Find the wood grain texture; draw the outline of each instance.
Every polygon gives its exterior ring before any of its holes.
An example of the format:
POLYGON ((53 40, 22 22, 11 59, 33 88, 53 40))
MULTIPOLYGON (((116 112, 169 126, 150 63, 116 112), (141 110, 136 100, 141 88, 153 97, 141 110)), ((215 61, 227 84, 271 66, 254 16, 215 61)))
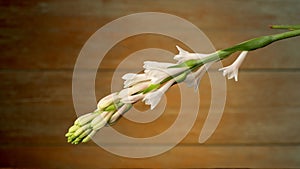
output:
MULTIPOLYGON (((199 90, 201 100, 198 117, 193 127, 186 137, 172 150, 155 157, 140 159, 123 158, 107 152, 92 142, 82 145, 74 146, 67 143, 64 134, 76 117, 72 97, 72 74, 77 57, 83 45, 93 33, 106 24, 122 16, 139 12, 162 12, 177 15, 193 23, 207 35, 217 49, 225 48, 253 37, 282 32, 277 30, 269 30, 268 24, 298 24, 300 13, 300 0, 265 0, 241 1, 235 0, 219 1, 189 0, 185 1, 111 0, 98 1, 94 0, 85 1, 81 0, 71 1, 48 0, 8 1, 2 0, 0 5, 0 168, 144 168, 300 168, 300 90, 297 90, 300 83, 299 37, 275 43, 266 48, 251 52, 245 61, 239 74, 239 82, 227 81, 227 94, 226 107, 221 122, 212 137, 204 144, 198 144, 198 137, 205 121, 210 104, 211 86, 207 75, 202 79, 199 90)), ((177 53, 175 45, 179 44, 189 51, 187 46, 172 38, 153 34, 144 34, 128 38, 115 45, 106 55, 98 70, 95 84, 97 100, 122 86, 121 75, 129 71, 135 71, 137 66, 141 67, 143 58, 125 66, 116 76, 115 86, 111 87, 112 77, 116 68, 128 55, 145 48, 158 48, 177 53)), ((123 118, 114 128, 127 135, 137 137, 147 137, 157 135, 172 125, 178 115, 180 98, 178 86, 174 86, 167 94, 167 107, 161 117, 151 123, 143 124, 135 123, 123 118)), ((80 104, 85 105, 84 113, 91 111, 95 108, 94 100, 89 99, 90 93, 86 92, 80 97, 86 100, 80 104)), ((129 151, 139 147, 131 144, 120 145, 107 142, 106 145, 123 147, 129 151)), ((88 67, 82 67, 81 76, 88 78, 91 72, 88 67)), ((158 142, 143 146, 164 146, 172 143, 158 142)), ((145 111, 149 107, 139 104, 134 108, 145 111)), ((234 60, 234 56, 223 61, 224 65, 228 65, 234 60)), ((169 31, 181 31, 180 28, 173 28, 169 31)))
POLYGON ((73 168, 71 169, 84 168, 143 168, 147 165, 147 168, 200 168, 199 166, 206 168, 220 168, 224 166, 235 168, 297 168, 300 162, 298 155, 300 150, 298 146, 225 146, 210 146, 206 147, 193 145, 195 146, 179 146, 165 153, 155 157, 140 159, 132 159, 115 156, 105 151, 98 147, 88 146, 84 146, 76 147, 72 146, 32 147, 18 147, 2 149, 0 148, 2 152, 7 155, 2 158, 1 165, 3 166, 24 167, 29 168, 42 167, 46 166, 49 168, 73 168))
MULTIPOLYGON (((286 23, 297 24, 297 18, 300 14, 300 6, 298 0, 282 1, 278 0, 276 1, 253 1, 245 3, 240 1, 229 1, 225 2, 211 1, 185 1, 187 2, 157 1, 153 2, 147 1, 104 1, 100 2, 96 1, 64 1, 66 2, 56 1, 43 2, 35 1, 30 1, 15 3, 3 3, 1 10, 2 25, 0 29, 1 37, 1 53, 0 68, 15 69, 57 69, 64 68, 72 69, 75 63, 78 54, 81 48, 88 38, 99 28, 109 22, 117 18, 131 13, 148 11, 163 12, 177 15, 191 22, 203 30, 212 41, 218 50, 251 38, 267 34, 277 33, 281 31, 269 30, 268 25, 273 24, 282 24, 286 23)), ((252 53, 247 62, 243 67, 254 68, 300 68, 299 62, 297 62, 297 40, 290 40, 279 44, 275 44, 269 48, 257 51, 252 53), (275 59, 269 60, 269 56, 275 59)), ((122 44, 114 49, 115 58, 117 55, 117 60, 108 59, 104 67, 110 68, 126 57, 126 54, 148 47, 157 47, 175 52, 175 47, 176 41, 171 43, 164 42, 164 37, 154 38, 144 36, 140 38, 133 38, 132 43, 124 41, 122 44)))

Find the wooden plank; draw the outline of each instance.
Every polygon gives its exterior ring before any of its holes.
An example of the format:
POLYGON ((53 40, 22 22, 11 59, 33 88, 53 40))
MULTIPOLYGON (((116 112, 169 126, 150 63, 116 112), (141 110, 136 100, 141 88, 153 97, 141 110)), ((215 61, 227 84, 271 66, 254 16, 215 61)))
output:
MULTIPOLYGON (((300 143, 300 138, 298 134, 300 127, 298 122, 299 116, 299 103, 300 90, 295 90, 300 82, 299 72, 279 72, 273 71, 259 72, 240 72, 240 82, 228 81, 228 86, 226 108, 221 122, 215 133, 208 142, 208 144, 239 144, 243 143, 247 144, 266 143, 300 143)), ((43 145, 48 144, 52 145, 65 144, 64 134, 67 129, 72 123, 76 116, 74 111, 72 98, 71 81, 72 72, 68 71, 52 71, 48 72, 32 71, 27 72, 11 71, 0 72, 1 82, 0 87, 2 90, 0 97, 1 116, 0 121, 1 144, 10 145, 18 144, 23 145, 43 145)), ((164 131, 172 124, 178 115, 180 98, 178 89, 175 85, 167 94, 168 102, 166 111, 161 117, 152 123, 144 124, 137 124, 123 119, 114 127, 119 131, 126 134, 137 137, 147 137, 155 135, 164 131)), ((183 143, 197 143, 200 131, 207 115, 208 109, 210 105, 210 86, 207 75, 200 84, 201 105, 196 123, 188 135, 183 141, 183 143)), ((96 84, 97 99, 104 96, 110 91, 110 79, 113 72, 99 72, 96 84)), ((88 104, 87 108, 91 111, 95 108, 91 100, 86 99, 84 104, 88 104)), ((149 108, 140 103, 136 108, 140 110, 145 110, 149 108)))
MULTIPOLYGON (((43 1, 30 0, 28 1, 0 1, 0 89, 0 116, 0 168, 149 168, 300 168, 299 108, 300 91, 296 90, 300 81, 298 51, 298 38, 275 43, 267 48, 249 53, 240 73, 239 82, 228 81, 226 107, 221 123, 211 138, 204 144, 198 144, 198 138, 210 105, 210 84, 207 76, 202 80, 200 88, 201 104, 195 125, 181 143, 171 150, 156 157, 140 159, 123 158, 105 151, 92 142, 76 146, 67 143, 64 134, 76 117, 73 106, 72 95, 72 73, 77 56, 85 42, 94 32, 107 23, 125 15, 137 12, 154 11, 173 14, 188 20, 203 30, 218 50, 253 37, 280 32, 266 28, 270 24, 297 24, 300 13, 300 1, 294 0, 282 1, 278 0, 268 1, 255 0, 247 2, 233 0, 223 1, 172 1, 157 1, 135 0, 129 2, 116 0, 106 1, 61 1, 57 0, 43 1)), ((142 49, 152 47, 160 48, 176 53, 175 45, 184 45, 176 40, 164 36, 147 34, 128 38, 119 43, 110 50, 101 64, 96 79, 96 95, 98 99, 111 92, 111 79, 114 70, 129 54, 142 49)), ((167 108, 163 115, 152 123, 142 124, 133 123, 123 118, 114 128, 126 135, 137 137, 148 137, 161 133, 173 124, 178 114, 180 100, 178 87, 173 87, 167 94, 168 101, 167 108)), ((130 151, 141 148, 136 144, 118 144, 107 142, 112 147, 121 147, 130 151)), ((141 67, 144 57, 140 56, 141 60, 127 65, 123 68, 126 72, 141 67)), ((96 107, 92 99, 86 99, 80 104, 85 105, 85 112, 91 111, 96 107)), ((146 147, 163 146, 172 144, 165 141, 142 145, 146 147)), ((89 67, 83 67, 82 76, 89 77, 89 67)), ((134 107, 143 111, 148 108, 141 103, 134 107)), ((117 80, 114 90, 122 86, 122 82, 117 80)), ((225 65, 230 64, 234 57, 224 61, 225 65)), ((86 93, 79 97, 85 98, 92 93, 86 93)), ((169 30, 182 32, 183 28, 169 30)), ((165 57, 172 59, 171 54, 165 57)))
MULTIPOLYGON (((300 140, 298 132, 300 128, 298 121, 299 117, 298 109, 288 109, 280 108, 285 111, 271 112, 274 110, 264 111, 266 109, 255 109, 255 112, 247 111, 243 111, 243 109, 233 109, 227 108, 224 113, 222 120, 212 137, 208 140, 208 144, 238 144, 243 143, 248 144, 265 143, 280 143, 284 144, 289 143, 299 143, 300 140)), ((43 145, 47 144, 54 145, 67 143, 64 134, 75 118, 75 114, 71 111, 65 111, 66 109, 59 108, 53 109, 43 106, 44 110, 39 110, 43 108, 33 108, 30 112, 29 108, 22 109, 21 105, 18 111, 12 111, 8 112, 4 109, 1 120, 1 144, 10 145, 34 145, 32 144, 43 145), (25 111, 20 114, 19 111, 25 111)), ((175 120, 177 111, 173 109, 168 109, 162 117, 152 123, 142 124, 133 123, 123 119, 113 127, 125 135, 135 137, 147 137, 154 136, 165 131, 175 120)), ((204 112, 200 112, 199 116, 196 121, 195 125, 183 141, 183 143, 198 143, 198 138, 206 117, 204 112)))
MULTIPOLYGON (((70 168, 74 169, 85 168, 166 168, 300 168, 300 159, 299 157, 300 149, 299 145, 283 146, 243 146, 220 146, 216 145, 210 146, 190 146, 180 145, 165 153, 155 157, 139 159, 125 158, 114 155, 107 152, 98 147, 90 146, 75 146, 34 147, 0 147, 1 159, 0 166, 7 167, 43 168, 47 165, 47 168, 70 168)), ((133 149, 136 147, 135 146, 126 148, 133 149)))
MULTIPOLYGON (((72 69, 80 50, 87 39, 98 29, 105 24, 120 17, 131 13, 137 9, 144 11, 159 11, 174 14, 189 20, 204 31, 215 45, 217 49, 221 49, 254 37, 279 32, 267 29, 267 25, 272 24, 295 23, 300 13, 300 8, 299 1, 292 0, 286 1, 260 1, 242 2, 230 0, 226 2, 212 1, 190 1, 186 2, 180 1, 158 1, 149 3, 148 1, 139 1, 131 3, 124 1, 107 1, 103 2, 93 1, 86 2, 82 1, 63 1, 55 1, 41 2, 35 1, 7 3, 0 4, 1 16, 2 21, 0 27, 1 42, 0 69, 72 69), (242 16, 236 14, 243 12, 242 16), (255 7, 259 4, 260 8, 255 7), (235 6, 239 6, 238 10, 235 6)), ((243 68, 299 68, 297 45, 296 41, 300 38, 275 44, 266 49, 251 53, 249 58, 243 68)), ((150 35, 143 35, 127 39, 116 45, 108 55, 103 63, 102 68, 109 69, 115 68, 121 60, 134 51, 151 47, 158 47, 176 53, 175 45, 181 43, 167 37, 150 35)), ((174 28, 169 31, 179 31, 174 28)), ((232 61, 232 59, 225 63, 227 64, 232 61)))
MULTIPOLYGON (((258 72, 254 71, 241 71, 239 77, 239 81, 229 80, 227 82, 227 91, 228 97, 227 104, 231 107, 254 107, 254 108, 279 106, 288 107, 295 107, 299 106, 298 98, 300 94, 297 88, 300 78, 298 71, 287 71, 283 72, 273 71, 258 72)), ((5 71, 0 73, 0 77, 2 81, 0 85, 3 90, 0 96, 1 98, 0 103, 4 104, 35 103, 45 102, 72 101, 72 71, 45 71, 47 72, 33 71, 26 72, 20 71, 5 71)), ((97 99, 101 98, 111 93, 111 79, 113 75, 113 72, 98 72, 96 79, 95 85, 97 99)), ((204 97, 200 102, 205 106, 209 106, 210 102, 210 84, 207 75, 205 75, 200 84, 200 95, 204 97)), ((168 94, 173 100, 178 96, 179 88, 174 86, 168 94)), ((122 86, 122 80, 116 75, 116 86, 122 86)), ((89 72, 85 72, 81 76, 88 76, 89 72)), ((86 93, 81 97, 86 97, 90 93, 86 93)), ((92 105, 91 109, 92 111, 95 105, 92 105)), ((83 79, 82 83, 84 86, 85 82, 83 79)), ((118 75, 122 76, 123 72, 118 75)), ((115 89, 112 91, 119 91, 115 89)))
MULTIPOLYGON (((287 17, 292 24, 297 24, 297 16, 299 12, 298 0, 290 0, 283 2, 279 0, 262 2, 257 0, 246 2, 242 2, 234 0, 229 0, 225 2, 219 2, 218 0, 206 1, 201 1, 187 0, 186 2, 169 0, 150 2, 146 0, 133 0, 130 4, 126 1, 120 1, 116 0, 99 2, 99 1, 92 0, 87 3, 84 1, 79 0, 75 2, 71 1, 66 1, 62 2, 57 0, 42 2, 31 0, 32 1, 20 2, 2 2, 0 5, 6 11, 2 16, 7 16, 10 14, 17 14, 13 17, 23 17, 37 15, 37 14, 46 16, 69 16, 98 17, 104 16, 111 19, 135 12, 140 12, 135 9, 139 9, 142 11, 150 11, 156 9, 157 12, 167 12, 173 14, 178 14, 183 15, 183 17, 211 29, 216 29, 220 28, 229 29, 243 28, 252 29, 256 29, 256 25, 259 23, 269 24, 270 20, 278 22, 285 22, 287 17), (231 22, 237 23, 234 26, 230 25, 231 22), (277 10, 278 8, 286 12, 281 12, 277 10), (235 15, 238 13, 242 13, 244 15, 235 15), (217 18, 220 22, 215 22, 217 18), (218 25, 218 27, 214 27, 213 25, 218 25), (256 7, 260 4, 260 8, 256 7), (235 7, 239 5, 239 9, 235 7), (64 10, 66 9, 74 9, 72 10, 64 10), (27 11, 26 14, 22 12, 27 11)), ((25 23, 25 21, 17 21, 20 22, 25 23)))

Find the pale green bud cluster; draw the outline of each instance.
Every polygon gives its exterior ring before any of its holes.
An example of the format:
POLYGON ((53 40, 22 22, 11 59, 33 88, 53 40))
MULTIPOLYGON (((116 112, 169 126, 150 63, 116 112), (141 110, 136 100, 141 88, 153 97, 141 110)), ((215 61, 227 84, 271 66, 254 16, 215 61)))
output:
POLYGON ((73 126, 71 126, 65 136, 66 136, 69 143, 76 144, 88 142, 96 133, 99 130, 103 127, 107 125, 110 125, 116 122, 122 115, 123 114, 130 109, 132 105, 130 104, 125 104, 118 101, 115 105, 114 100, 110 99, 110 97, 106 97, 107 98, 103 98, 100 102, 104 104, 98 104, 98 108, 94 112, 86 114, 81 116, 76 119, 73 126), (106 100, 108 98, 110 101, 106 100))

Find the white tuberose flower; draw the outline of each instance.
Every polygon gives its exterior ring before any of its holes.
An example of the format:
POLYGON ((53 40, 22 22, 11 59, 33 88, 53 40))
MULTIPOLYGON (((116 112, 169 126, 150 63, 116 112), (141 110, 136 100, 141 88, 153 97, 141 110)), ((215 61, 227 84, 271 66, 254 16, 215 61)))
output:
MULTIPOLYGON (((188 74, 188 75, 184 81, 188 86, 189 87, 194 86, 196 92, 196 89, 197 91, 201 79, 210 66, 214 63, 212 62, 204 64, 202 67, 201 67, 195 72, 188 74)), ((184 50, 178 46, 175 47, 178 49, 179 53, 178 55, 175 55, 174 59, 179 61, 178 62, 178 63, 182 63, 188 60, 196 60, 203 59, 211 54, 192 53, 188 53, 190 52, 184 50)))
POLYGON ((180 63, 182 63, 189 60, 197 60, 202 59, 210 55, 210 54, 193 53, 188 53, 190 52, 186 51, 178 46, 175 47, 178 49, 179 54, 175 55, 174 58, 174 59, 178 61, 178 65, 180 63))
POLYGON ((126 88, 120 91, 118 95, 120 99, 121 98, 124 98, 128 96, 130 96, 147 88, 151 83, 150 81, 145 81, 147 82, 142 82, 135 85, 129 88, 126 88))
POLYGON ((127 88, 132 86, 138 83, 149 80, 151 79, 145 75, 147 74, 138 74, 132 73, 128 73, 124 75, 123 74, 122 78, 124 81, 124 88, 127 88))
POLYGON ((164 94, 171 86, 175 81, 174 79, 173 79, 169 81, 163 86, 157 90, 149 93, 145 95, 144 99, 142 100, 145 101, 146 106, 147 105, 151 105, 151 110, 153 110, 158 104, 161 99, 161 98, 164 94))
POLYGON ((228 76, 228 79, 232 79, 234 77, 236 82, 237 80, 238 82, 238 70, 246 56, 246 54, 249 52, 247 51, 243 51, 234 62, 235 63, 233 63, 229 66, 219 69, 219 71, 223 71, 223 76, 228 76))
POLYGON ((166 78, 170 76, 174 76, 179 73, 187 69, 188 68, 169 68, 170 66, 174 66, 178 64, 176 64, 163 62, 149 61, 145 61, 143 66, 145 70, 144 71, 148 78, 150 78, 152 83, 154 84, 158 84, 159 83, 166 78))
POLYGON ((121 99, 121 102, 124 103, 134 103, 138 101, 143 99, 144 98, 144 94, 142 93, 137 94, 128 96, 127 96, 121 99))
POLYGON ((194 86, 194 90, 197 91, 200 81, 205 73, 214 62, 210 62, 205 64, 201 67, 195 72, 188 74, 185 80, 183 81, 188 85, 186 86, 190 87, 194 86))

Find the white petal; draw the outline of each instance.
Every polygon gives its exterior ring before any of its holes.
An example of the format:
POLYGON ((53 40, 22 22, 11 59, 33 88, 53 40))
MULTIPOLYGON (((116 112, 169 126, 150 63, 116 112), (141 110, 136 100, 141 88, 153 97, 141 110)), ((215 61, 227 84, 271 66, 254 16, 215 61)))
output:
POLYGON ((158 70, 162 69, 165 69, 171 66, 177 65, 173 63, 162 62, 150 61, 145 61, 144 64, 143 68, 146 69, 150 69, 148 70, 155 69, 160 69, 158 70))
POLYGON ((142 93, 134 95, 130 96, 127 96, 121 99, 121 102, 124 103, 134 103, 138 101, 139 100, 143 99, 144 98, 144 94, 142 93))
POLYGON ((123 78, 121 79, 126 80, 131 79, 138 75, 139 74, 133 73, 127 73, 121 77, 123 78))
POLYGON ((174 59, 179 61, 177 62, 180 63, 190 60, 196 60, 203 59, 211 54, 207 54, 193 53, 188 53, 190 54, 181 55, 179 54, 174 56, 174 59))
POLYGON ((173 79, 169 81, 163 86, 157 90, 149 93, 145 95, 144 99, 142 100, 145 101, 146 106, 147 105, 151 105, 150 109, 153 110, 158 104, 161 99, 161 98, 164 94, 171 86, 175 81, 174 79, 173 79))
POLYGON ((152 92, 148 94, 144 97, 145 104, 147 105, 151 105, 150 109, 153 110, 158 104, 161 99, 161 98, 164 93, 163 93, 160 91, 155 91, 153 92, 152 92))
POLYGON ((188 87, 194 86, 195 91, 197 91, 200 81, 206 72, 209 68, 214 62, 210 62, 210 63, 205 64, 201 67, 195 72, 189 74, 185 80, 184 82, 188 85, 188 87))
POLYGON ((169 81, 164 85, 160 88, 158 90, 162 91, 164 94, 174 83, 175 81, 176 80, 172 79, 169 81))
POLYGON ((189 52, 186 51, 181 48, 177 45, 176 46, 176 47, 179 53, 179 55, 181 55, 189 53, 189 52))
POLYGON ((133 94, 141 91, 147 88, 151 83, 152 82, 148 81, 146 82, 142 82, 135 85, 129 88, 124 89, 120 91, 118 95, 121 98, 125 98, 123 97, 129 96, 133 94))
POLYGON ((241 52, 241 53, 238 57, 233 64, 235 65, 237 69, 240 67, 246 56, 248 52, 249 51, 245 51, 241 52))
POLYGON ((177 46, 176 45, 177 50, 178 48, 179 54, 175 55, 174 58, 174 59, 178 61, 177 65, 178 63, 182 63, 188 60, 197 60, 202 59, 212 54, 208 54, 194 53, 190 53, 177 46))
POLYGON ((233 72, 230 72, 228 75, 228 79, 232 79, 234 76, 233 72))
POLYGON ((170 66, 174 66, 178 64, 162 62, 150 61, 145 61, 144 64, 144 68, 145 68, 144 72, 149 79, 151 79, 152 83, 156 84, 161 82, 164 79, 170 76, 173 76, 187 69, 188 68, 169 68, 170 66))
POLYGON ((169 75, 164 72, 157 70, 150 70, 152 71, 147 71, 146 73, 147 77, 148 77, 150 78, 152 83, 154 84, 158 84, 159 83, 164 79, 168 77, 169 75))
POLYGON ((122 77, 125 81, 124 82, 124 88, 130 87, 140 82, 146 81, 151 79, 149 77, 148 78, 146 74, 140 74, 128 73, 126 74, 122 77))
POLYGON ((188 68, 168 68, 170 69, 160 70, 151 70, 146 72, 146 75, 150 78, 152 83, 154 84, 158 84, 159 83, 166 78, 170 76, 174 76, 179 73, 182 72, 188 68))
POLYGON ((224 70, 225 71, 229 66, 221 68, 220 67, 219 71, 223 71, 224 70))
POLYGON ((238 77, 236 73, 235 77, 235 81, 238 81, 238 77))
POLYGON ((237 80, 238 82, 238 70, 242 63, 245 58, 248 51, 243 51, 234 62, 230 65, 226 67, 219 69, 219 71, 223 71, 223 76, 228 76, 228 79, 230 79, 234 78, 236 82, 237 80))

